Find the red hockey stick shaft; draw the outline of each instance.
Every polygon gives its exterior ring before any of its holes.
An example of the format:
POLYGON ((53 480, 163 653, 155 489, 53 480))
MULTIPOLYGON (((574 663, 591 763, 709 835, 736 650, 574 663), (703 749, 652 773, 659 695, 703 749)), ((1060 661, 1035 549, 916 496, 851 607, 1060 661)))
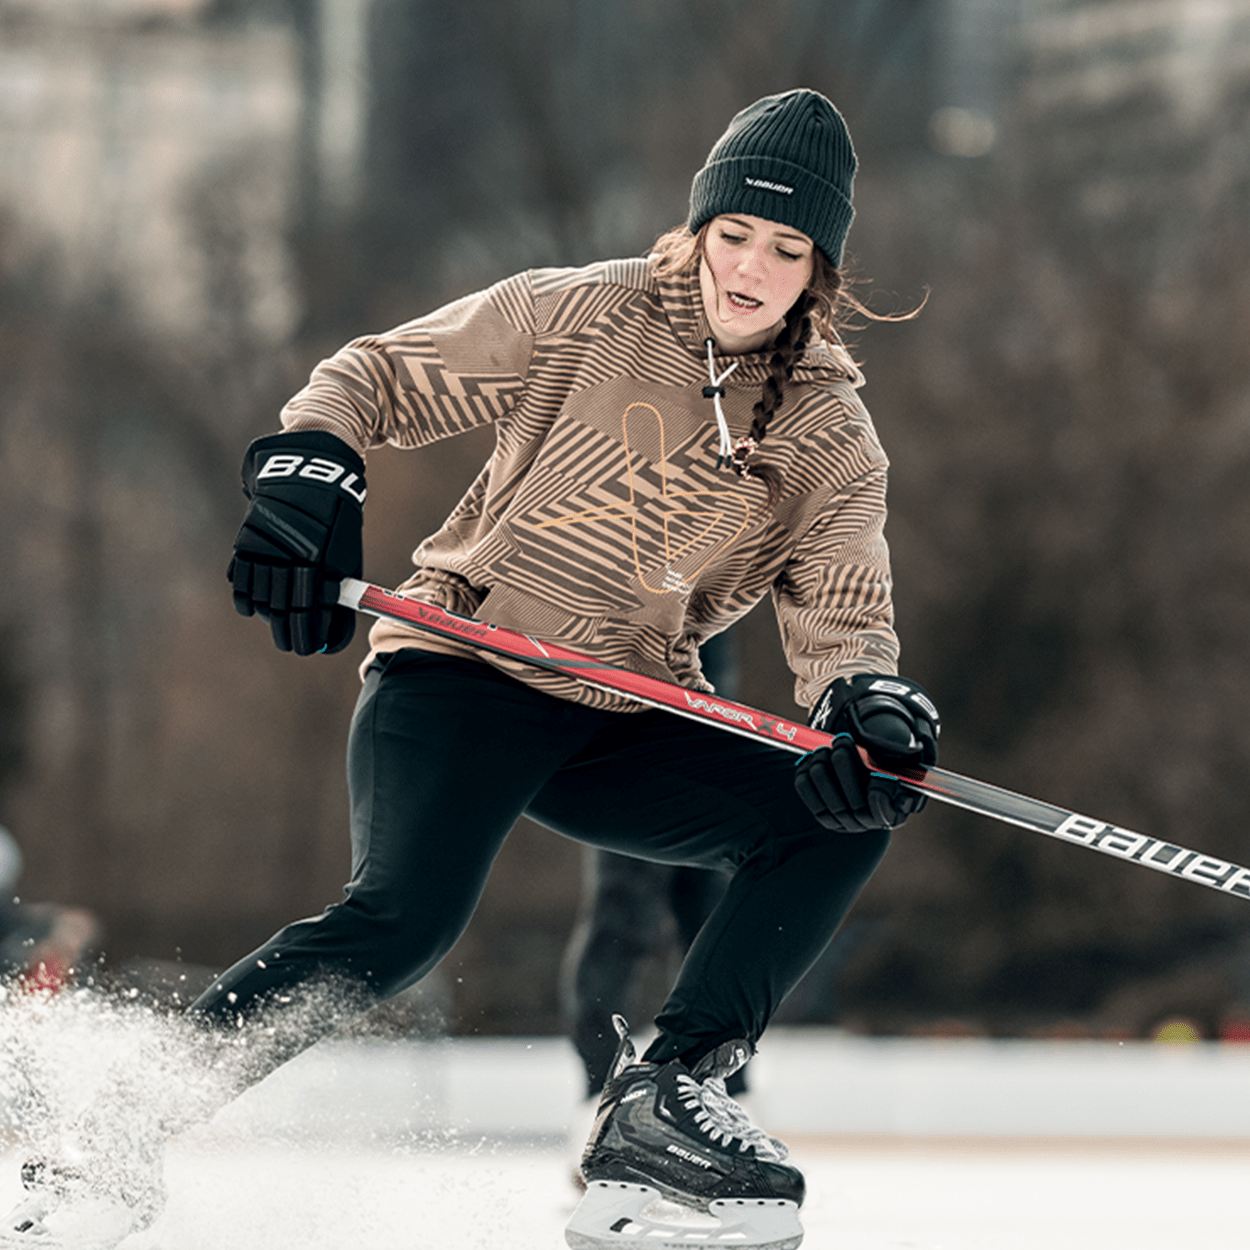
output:
MULTIPOLYGON (((831 743, 831 735, 721 696, 703 693, 600 661, 558 644, 452 613, 431 604, 355 579, 342 581, 339 603, 356 610, 401 622, 422 631, 569 676, 584 683, 801 754, 831 743)), ((1245 899, 1250 899, 1250 869, 939 768, 884 768, 859 749, 866 765, 876 773, 894 778, 913 790, 976 813, 1164 872, 1245 899)))

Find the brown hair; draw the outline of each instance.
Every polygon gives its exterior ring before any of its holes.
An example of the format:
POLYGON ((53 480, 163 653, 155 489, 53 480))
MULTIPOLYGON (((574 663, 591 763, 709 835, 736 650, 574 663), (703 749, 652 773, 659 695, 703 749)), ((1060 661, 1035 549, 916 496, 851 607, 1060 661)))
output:
MULTIPOLYGON (((767 488, 770 508, 779 501, 783 483, 782 475, 774 466, 749 460, 766 435, 768 425, 783 402, 785 385, 808 345, 813 327, 824 340, 844 345, 842 331, 853 327, 853 316, 860 315, 876 321, 903 320, 915 315, 919 310, 900 315, 879 315, 870 311, 849 289, 850 280, 845 270, 834 265, 819 247, 813 249, 813 271, 807 287, 787 312, 782 329, 777 333, 768 363, 769 373, 753 411, 753 419, 749 437, 736 443, 731 465, 740 476, 760 480, 767 488)), ((704 251, 704 242, 710 221, 693 234, 685 223, 668 231, 659 238, 653 248, 658 276, 669 278, 696 272, 704 251)))

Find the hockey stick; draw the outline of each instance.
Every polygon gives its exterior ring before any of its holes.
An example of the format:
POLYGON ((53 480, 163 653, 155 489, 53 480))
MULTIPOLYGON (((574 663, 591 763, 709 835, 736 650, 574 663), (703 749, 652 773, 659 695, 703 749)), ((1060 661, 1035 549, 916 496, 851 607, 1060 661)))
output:
MULTIPOLYGON (((586 684, 800 754, 831 743, 831 735, 719 696, 702 693, 612 665, 565 647, 459 615, 362 581, 343 579, 339 604, 371 615, 397 620, 430 634, 467 643, 480 649, 572 677, 586 684)), ((1176 876, 1245 899, 1250 899, 1250 869, 1031 798, 940 768, 902 768, 896 771, 879 766, 860 748, 865 764, 877 774, 894 778, 913 790, 966 810, 1176 876)))

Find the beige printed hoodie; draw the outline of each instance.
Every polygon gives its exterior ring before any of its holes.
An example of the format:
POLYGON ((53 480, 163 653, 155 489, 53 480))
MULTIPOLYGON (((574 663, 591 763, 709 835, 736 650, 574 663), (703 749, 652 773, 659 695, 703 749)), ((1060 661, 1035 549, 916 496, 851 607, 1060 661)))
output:
MULTIPOLYGON (((898 656, 884 528, 887 461, 856 388, 864 381, 840 345, 808 348, 756 455, 783 471, 782 500, 770 510, 765 486, 717 465, 719 434, 708 386, 707 331, 695 278, 659 279, 646 259, 523 272, 383 334, 357 339, 320 365, 282 412, 284 428, 329 430, 362 454, 385 444, 414 449, 486 424, 495 427, 495 450, 442 527, 418 545, 403 592, 441 607, 585 651, 598 659, 693 688, 706 689, 697 648, 771 594, 798 702, 810 707, 834 677, 859 672, 895 672, 898 656)), ((721 403, 733 438, 747 433, 767 369, 767 353, 740 356, 721 403)), ((479 657, 560 698, 626 711, 639 705, 565 677, 491 656, 479 657)), ((478 655, 389 621, 378 621, 369 635, 373 653, 407 647, 478 655)), ((718 376, 730 362, 716 358, 718 376)))

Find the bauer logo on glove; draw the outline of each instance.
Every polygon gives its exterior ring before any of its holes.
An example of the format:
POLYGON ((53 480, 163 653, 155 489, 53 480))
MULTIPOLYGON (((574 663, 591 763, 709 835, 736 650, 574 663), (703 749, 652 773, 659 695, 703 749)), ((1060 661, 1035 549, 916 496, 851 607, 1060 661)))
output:
POLYGON ((345 465, 320 457, 308 457, 292 453, 276 453, 268 456, 256 477, 257 483, 272 478, 285 478, 295 476, 328 485, 337 484, 361 504, 365 502, 366 490, 363 478, 359 473, 349 471, 345 465))
POLYGON ((366 494, 363 459, 341 439, 325 431, 292 431, 255 440, 248 449, 242 471, 244 492, 251 504, 238 535, 227 575, 232 584, 236 611, 245 616, 256 614, 268 621, 276 647, 302 655, 340 651, 353 637, 356 613, 338 605, 339 582, 345 577, 359 577, 362 571, 362 507, 366 494))

